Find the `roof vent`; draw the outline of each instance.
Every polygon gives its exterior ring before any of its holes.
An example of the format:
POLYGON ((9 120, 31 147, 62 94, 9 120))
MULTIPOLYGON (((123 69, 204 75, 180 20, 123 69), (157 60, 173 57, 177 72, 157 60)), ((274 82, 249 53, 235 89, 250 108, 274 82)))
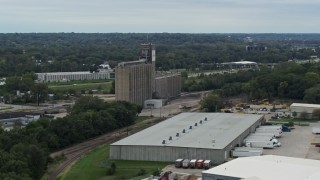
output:
POLYGON ((162 142, 162 144, 165 144, 166 143, 164 139, 162 142))
POLYGON ((179 137, 179 133, 176 133, 176 137, 179 137))
POLYGON ((169 136, 169 140, 172 140, 172 136, 169 136))
POLYGON ((199 123, 202 124, 202 120, 201 119, 199 123))
POLYGON ((195 123, 195 127, 196 126, 199 124, 195 123))
POLYGON ((182 133, 186 133, 186 131, 187 130, 183 129, 182 133))
POLYGON ((192 129, 192 126, 190 126, 189 129, 192 129))
POLYGON ((207 117, 205 117, 204 121, 207 121, 207 117))

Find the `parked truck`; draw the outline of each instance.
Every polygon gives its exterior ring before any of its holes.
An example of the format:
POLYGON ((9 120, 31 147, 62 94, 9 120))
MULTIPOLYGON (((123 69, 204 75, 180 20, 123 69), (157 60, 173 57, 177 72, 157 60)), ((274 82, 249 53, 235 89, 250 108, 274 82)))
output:
POLYGON ((291 128, 287 127, 289 126, 282 125, 282 131, 285 132, 291 132, 291 128))
POLYGON ((272 125, 270 126, 259 126, 259 128, 270 128, 275 129, 282 130, 282 125, 272 125))
POLYGON ((184 159, 182 163, 182 167, 185 168, 189 168, 190 162, 190 160, 188 159, 184 159))
POLYGON ((271 137, 276 138, 276 137, 275 133, 271 133, 270 131, 270 133, 266 132, 257 132, 250 134, 251 137, 251 135, 260 136, 267 136, 271 137))
POLYGON ((203 164, 204 169, 210 169, 212 165, 212 164, 211 160, 205 160, 203 164))
POLYGON ((182 166, 183 159, 177 159, 175 162, 175 167, 177 168, 181 168, 182 166))
POLYGON ((204 160, 200 159, 196 161, 196 168, 201 169, 203 168, 204 160))
POLYGON ((277 137, 281 137, 282 133, 282 131, 280 131, 272 129, 263 129, 257 128, 256 131, 256 133, 272 133, 277 137))
POLYGON ((275 138, 263 137, 262 135, 261 137, 257 136, 255 137, 247 137, 244 141, 244 142, 252 140, 260 140, 271 141, 275 143, 276 143, 280 142, 275 138))
POLYGON ((196 165, 197 159, 191 159, 189 165, 190 168, 196 168, 196 165))

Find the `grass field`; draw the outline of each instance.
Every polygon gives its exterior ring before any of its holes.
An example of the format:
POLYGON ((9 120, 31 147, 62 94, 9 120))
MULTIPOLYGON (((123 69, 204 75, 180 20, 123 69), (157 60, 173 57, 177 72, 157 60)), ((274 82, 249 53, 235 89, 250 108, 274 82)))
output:
POLYGON ((71 167, 68 172, 67 172, 58 179, 63 180, 86 180, 90 179, 101 180, 109 180, 130 179, 135 177, 139 177, 138 174, 142 168, 147 174, 151 174, 156 171, 164 167, 169 163, 162 162, 140 161, 116 160, 110 160, 108 156, 109 154, 109 146, 105 145, 94 150, 80 160, 71 167), (116 168, 116 173, 111 176, 107 176, 107 170, 114 161, 116 168))
POLYGON ((49 84, 49 88, 54 90, 67 91, 72 90, 78 92, 82 91, 97 90, 107 92, 109 92, 112 85, 112 82, 110 81, 106 82, 91 82, 76 84, 78 83, 66 84, 49 84))

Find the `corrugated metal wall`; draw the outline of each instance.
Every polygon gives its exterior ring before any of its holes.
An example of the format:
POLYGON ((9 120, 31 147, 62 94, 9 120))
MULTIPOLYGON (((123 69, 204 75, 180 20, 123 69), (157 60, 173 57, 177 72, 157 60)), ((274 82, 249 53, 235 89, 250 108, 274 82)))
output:
POLYGON ((134 160, 138 160, 157 161, 172 162, 179 158, 187 159, 208 159, 212 160, 216 164, 220 164, 224 162, 224 150, 207 149, 191 148, 182 147, 178 147, 158 146, 160 147, 152 146, 128 146, 110 145, 110 159, 117 159, 134 160))

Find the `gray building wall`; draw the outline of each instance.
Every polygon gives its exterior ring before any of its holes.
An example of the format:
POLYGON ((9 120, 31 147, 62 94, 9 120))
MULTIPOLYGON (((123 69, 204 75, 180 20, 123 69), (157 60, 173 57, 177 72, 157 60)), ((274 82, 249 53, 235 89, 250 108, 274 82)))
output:
POLYGON ((168 99, 176 97, 180 95, 181 93, 181 75, 179 74, 174 74, 176 75, 171 75, 159 77, 158 76, 155 80, 155 91, 158 98, 164 99, 168 99))
POLYGON ((220 164, 224 162, 223 154, 224 152, 223 150, 209 149, 204 149, 189 147, 182 147, 160 146, 128 146, 110 145, 110 159, 134 160, 158 161, 168 162, 172 162, 179 158, 198 159, 210 159, 216 164, 220 164))

